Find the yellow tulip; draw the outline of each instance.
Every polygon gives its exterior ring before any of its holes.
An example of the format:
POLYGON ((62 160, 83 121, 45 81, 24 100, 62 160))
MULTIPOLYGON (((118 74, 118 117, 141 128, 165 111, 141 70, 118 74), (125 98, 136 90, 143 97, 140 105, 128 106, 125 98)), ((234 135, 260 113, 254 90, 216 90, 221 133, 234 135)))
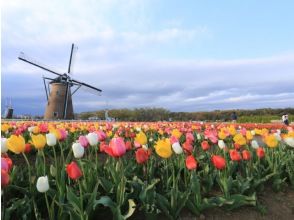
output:
POLYGON ((17 154, 22 153, 20 152, 24 152, 25 148, 25 139, 21 136, 11 135, 10 138, 7 139, 7 146, 9 150, 17 154))
POLYGON ((32 139, 33 145, 34 145, 36 149, 40 149, 44 148, 44 147, 46 144, 46 137, 44 135, 40 134, 38 135, 32 135, 32 139))
POLYGON ((38 126, 35 126, 33 130, 34 135, 35 134, 37 134, 41 131, 40 130, 38 126))
POLYGON ((1 131, 4 132, 8 131, 10 127, 8 124, 1 124, 1 131))
POLYGON ((250 131, 246 131, 246 137, 248 140, 252 140, 253 138, 253 136, 251 132, 250 131))
POLYGON ((52 129, 50 130, 49 131, 49 132, 54 134, 59 141, 62 137, 60 133, 57 129, 52 129))
POLYGON ((107 131, 109 132, 106 132, 107 137, 111 137, 113 135, 112 131, 107 131))
POLYGON ((171 135, 179 139, 181 137, 182 133, 177 129, 173 129, 171 135))
POLYGON ((229 132, 232 136, 236 134, 237 133, 235 127, 231 125, 229 128, 229 132))
POLYGON ((241 145, 245 145, 246 143, 246 138, 241 134, 236 134, 233 139, 235 143, 241 145))
POLYGON ((172 155, 172 151, 171 144, 169 139, 162 139, 157 141, 155 146, 155 150, 158 155, 163 158, 168 158, 172 155))
POLYGON ((141 144, 142 145, 146 145, 147 143, 147 138, 144 132, 138 132, 140 133, 136 134, 135 141, 141 144))
POLYGON ((273 148, 277 147, 278 143, 278 142, 275 136, 273 135, 269 135, 265 137, 265 143, 271 148, 273 148))
POLYGON ((221 130, 218 134, 219 139, 223 139, 222 140, 226 138, 226 134, 221 130))

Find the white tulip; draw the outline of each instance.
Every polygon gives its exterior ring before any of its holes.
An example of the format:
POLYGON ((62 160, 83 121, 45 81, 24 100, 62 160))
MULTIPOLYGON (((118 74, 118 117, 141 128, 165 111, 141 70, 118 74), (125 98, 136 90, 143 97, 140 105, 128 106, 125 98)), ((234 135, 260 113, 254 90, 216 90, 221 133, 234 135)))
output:
POLYGON ((55 146, 57 141, 57 140, 56 136, 52 133, 48 133, 47 135, 46 133, 46 139, 48 147, 49 146, 55 146))
POLYGON ((218 145, 220 149, 222 149, 226 147, 226 146, 223 140, 218 140, 218 145))
POLYGON ((292 147, 294 147, 294 138, 292 137, 288 137, 283 140, 287 143, 286 144, 292 147))
POLYGON ((90 133, 86 135, 86 137, 88 141, 91 146, 96 146, 98 143, 98 135, 95 133, 90 133))
POLYGON ((142 145, 142 148, 146 150, 148 150, 148 145, 142 145))
POLYGON ((7 139, 5 138, 1 138, 1 153, 6 153, 8 151, 7 144, 7 139))
POLYGON ((251 130, 251 133, 254 137, 255 133, 256 135, 255 130, 251 130))
POLYGON ((72 146, 73 152, 75 158, 82 158, 84 154, 84 148, 81 144, 77 142, 78 143, 74 143, 72 146))
POLYGON ((279 133, 274 133, 274 135, 278 141, 281 141, 282 139, 279 133))
POLYGON ((31 133, 32 133, 35 127, 36 126, 30 126, 32 127, 28 127, 28 131, 31 133))
POLYGON ((197 140, 201 140, 201 136, 198 132, 197 135, 197 140))
POLYGON ((48 177, 46 176, 42 176, 38 178, 36 186, 37 190, 42 193, 47 192, 49 190, 49 186, 48 177))
POLYGON ((180 154, 183 153, 183 150, 179 143, 180 142, 176 142, 172 144, 172 148, 173 150, 176 154, 180 154))
POLYGON ((259 145, 257 141, 256 140, 252 140, 251 143, 251 147, 255 149, 259 148, 259 145))

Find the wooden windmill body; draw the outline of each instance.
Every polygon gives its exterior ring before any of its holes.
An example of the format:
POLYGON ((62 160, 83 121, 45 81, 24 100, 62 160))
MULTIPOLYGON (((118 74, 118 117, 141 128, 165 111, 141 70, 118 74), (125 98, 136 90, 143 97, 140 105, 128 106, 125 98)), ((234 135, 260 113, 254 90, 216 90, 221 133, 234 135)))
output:
POLYGON ((68 119, 74 119, 74 115, 72 97, 75 92, 81 87, 95 92, 99 94, 103 91, 95 87, 74 79, 70 77, 72 59, 74 44, 72 44, 70 57, 68 69, 68 72, 63 74, 53 71, 29 59, 22 53, 20 54, 19 59, 23 61, 38 67, 44 70, 54 74, 58 76, 58 77, 54 79, 43 76, 43 80, 46 94, 47 102, 44 117, 45 120, 68 119), (71 87, 75 87, 75 91, 71 92, 71 87))
POLYGON ((58 119, 63 118, 64 110, 64 105, 65 101, 67 100, 67 106, 66 113, 64 119, 74 119, 73 105, 72 102, 71 89, 69 88, 68 94, 68 98, 66 99, 66 86, 64 83, 60 82, 51 82, 50 85, 51 86, 50 93, 48 97, 48 100, 47 105, 45 111, 44 118, 45 120, 58 119))

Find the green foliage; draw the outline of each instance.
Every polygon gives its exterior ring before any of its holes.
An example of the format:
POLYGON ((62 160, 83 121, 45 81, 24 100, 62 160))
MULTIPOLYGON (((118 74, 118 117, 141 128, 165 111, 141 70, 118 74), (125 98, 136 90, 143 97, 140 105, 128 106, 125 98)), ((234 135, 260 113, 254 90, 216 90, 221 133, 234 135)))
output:
MULTIPOLYGON (((286 113, 289 115, 289 122, 294 121, 294 108, 276 109, 266 108, 268 109, 242 110, 217 110, 209 112, 171 112, 163 108, 137 108, 133 109, 113 109, 108 112, 109 116, 119 121, 167 121, 170 119, 174 121, 231 121, 231 114, 235 111, 238 117, 237 120, 240 123, 269 123, 273 120, 277 120, 281 121, 281 116, 286 113)), ((78 114, 77 118, 86 120, 91 117, 97 117, 104 120, 104 110, 99 111, 91 112, 86 112, 78 114)))

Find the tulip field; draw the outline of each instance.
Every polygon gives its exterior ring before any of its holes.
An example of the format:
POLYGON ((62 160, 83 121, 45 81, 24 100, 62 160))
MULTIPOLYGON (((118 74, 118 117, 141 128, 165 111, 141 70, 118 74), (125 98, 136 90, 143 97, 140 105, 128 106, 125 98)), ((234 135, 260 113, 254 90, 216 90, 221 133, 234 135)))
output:
POLYGON ((56 121, 52 122, 38 121, 1 121, 1 219, 83 219, 132 219, 139 213, 140 219, 168 219, 179 219, 183 212, 188 212, 197 217, 206 211, 217 207, 226 210, 232 210, 247 206, 257 207, 259 203, 259 194, 268 186, 274 191, 279 191, 286 187, 294 189, 294 126, 285 126, 281 124, 245 124, 186 122, 102 122, 76 121, 70 122, 56 121))

